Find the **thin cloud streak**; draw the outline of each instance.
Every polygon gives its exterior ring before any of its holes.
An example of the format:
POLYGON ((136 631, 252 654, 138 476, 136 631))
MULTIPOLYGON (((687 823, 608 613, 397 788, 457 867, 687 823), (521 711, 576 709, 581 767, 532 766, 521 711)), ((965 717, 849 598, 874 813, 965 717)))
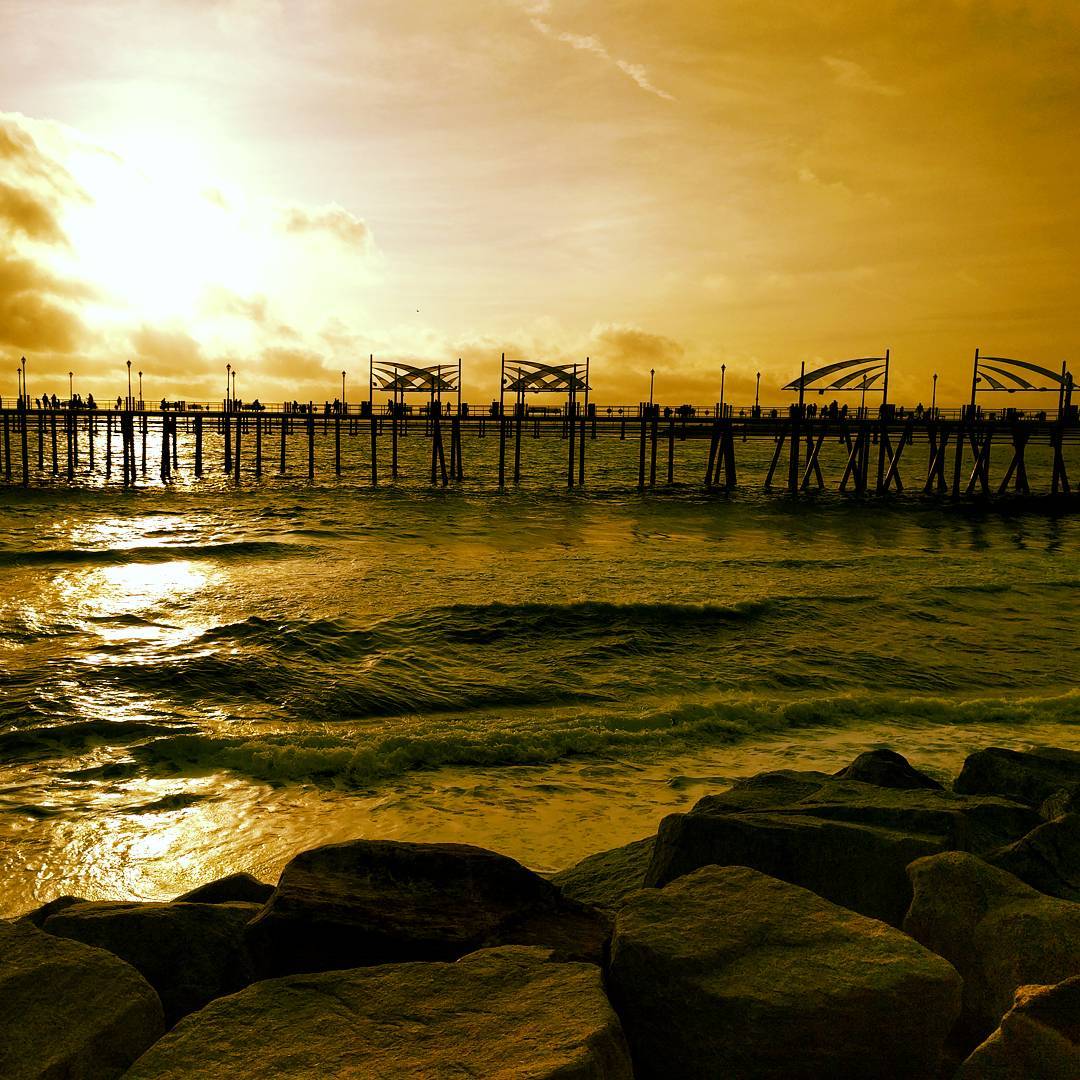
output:
POLYGON ((665 100, 674 101, 674 96, 654 85, 649 78, 647 69, 644 65, 613 57, 600 39, 593 35, 581 35, 563 31, 558 31, 543 19, 534 16, 530 20, 531 25, 543 35, 569 45, 576 50, 589 52, 619 69, 642 89, 665 100))

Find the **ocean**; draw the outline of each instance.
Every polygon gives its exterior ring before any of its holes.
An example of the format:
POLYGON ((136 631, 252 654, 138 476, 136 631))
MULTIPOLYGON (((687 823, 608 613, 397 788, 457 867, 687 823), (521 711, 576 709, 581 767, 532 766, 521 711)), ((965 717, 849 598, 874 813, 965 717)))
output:
MULTIPOLYGON (((545 873, 654 831, 660 819, 741 776, 769 768, 840 768, 863 749, 889 745, 935 776, 951 776, 975 747, 1045 743, 1079 748, 1080 520, 1052 502, 947 505, 912 495, 864 502, 830 493, 796 499, 758 491, 762 462, 731 497, 701 491, 706 444, 680 444, 676 488, 637 493, 635 441, 590 443, 587 488, 564 490, 565 442, 525 440, 522 488, 494 491, 495 438, 465 440, 466 483, 444 491, 426 487, 428 444, 415 432, 404 440, 400 482, 368 488, 364 436, 346 439, 344 477, 334 482, 323 439, 317 484, 302 481, 299 444, 290 476, 228 481, 208 437, 208 478, 196 485, 185 464, 169 486, 149 475, 133 493, 86 475, 78 484, 3 491, 0 511, 0 914, 11 914, 58 895, 160 899, 236 869, 272 878, 297 850, 356 836, 470 842, 498 849, 545 873)), ((767 458, 767 444, 738 451, 767 458)))

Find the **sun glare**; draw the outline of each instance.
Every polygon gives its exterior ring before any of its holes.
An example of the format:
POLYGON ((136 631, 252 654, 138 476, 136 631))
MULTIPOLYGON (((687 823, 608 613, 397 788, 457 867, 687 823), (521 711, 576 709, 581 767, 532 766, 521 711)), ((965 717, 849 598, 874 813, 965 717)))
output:
POLYGON ((83 276, 98 286, 98 316, 104 321, 130 319, 132 315, 145 320, 196 320, 208 293, 219 287, 244 296, 259 291, 263 241, 239 208, 231 207, 213 193, 193 154, 185 148, 151 140, 141 145, 129 160, 101 153, 77 154, 71 165, 72 173, 90 198, 73 206, 65 224, 83 276))

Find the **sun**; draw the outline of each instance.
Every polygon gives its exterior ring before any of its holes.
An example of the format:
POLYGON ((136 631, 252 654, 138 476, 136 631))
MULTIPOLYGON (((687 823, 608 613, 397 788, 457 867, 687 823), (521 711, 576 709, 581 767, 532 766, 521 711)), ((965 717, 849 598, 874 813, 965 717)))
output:
POLYGON ((80 278, 94 284, 97 321, 183 321, 189 324, 201 316, 207 295, 220 288, 245 296, 260 291, 265 242, 240 207, 226 200, 207 178, 193 147, 166 139, 143 137, 121 156, 97 151, 77 153, 70 163, 71 172, 88 197, 71 205, 64 223, 80 278))

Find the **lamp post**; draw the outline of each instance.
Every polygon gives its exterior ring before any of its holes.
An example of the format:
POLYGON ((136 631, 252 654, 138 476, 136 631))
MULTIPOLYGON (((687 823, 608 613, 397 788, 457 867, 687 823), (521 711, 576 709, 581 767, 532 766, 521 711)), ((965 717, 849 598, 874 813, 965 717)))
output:
POLYGON ((226 412, 230 411, 229 406, 231 394, 231 364, 227 363, 226 368, 227 375, 226 382, 226 389, 225 410, 226 412))
POLYGON ((755 399, 755 414, 760 414, 759 401, 760 379, 761 375, 760 370, 756 374, 755 399))
POLYGON ((649 401, 650 415, 653 405, 654 387, 655 369, 650 369, 650 382, 649 401))
POLYGON ((69 370, 69 407, 72 407, 74 399, 73 396, 73 372, 69 370))
POLYGON ((934 418, 936 402, 936 387, 938 379, 938 374, 934 372, 932 383, 932 391, 931 408, 930 412, 931 418, 934 418))
POLYGON ((27 407, 29 407, 29 399, 26 376, 26 359, 24 355, 21 359, 22 385, 22 391, 26 399, 27 407))
POLYGON ((234 368, 231 375, 232 379, 232 392, 231 396, 234 403, 238 400, 236 392, 236 380, 237 372, 234 368))
POLYGON ((720 417, 724 417, 724 402, 725 388, 726 364, 722 364, 721 369, 720 407, 720 417))
POLYGON ((341 411, 343 414, 347 414, 346 397, 346 371, 342 370, 341 374, 342 380, 342 388, 341 411))
POLYGON ((143 390, 142 381, 143 373, 140 369, 138 373, 138 395, 139 407, 143 408, 143 390))
POLYGON ((133 403, 131 381, 131 371, 132 363, 129 359, 126 363, 127 369, 127 403, 129 411, 133 407, 133 403))
POLYGON ((21 368, 17 367, 18 400, 18 406, 21 410, 23 399, 23 388, 21 368))

